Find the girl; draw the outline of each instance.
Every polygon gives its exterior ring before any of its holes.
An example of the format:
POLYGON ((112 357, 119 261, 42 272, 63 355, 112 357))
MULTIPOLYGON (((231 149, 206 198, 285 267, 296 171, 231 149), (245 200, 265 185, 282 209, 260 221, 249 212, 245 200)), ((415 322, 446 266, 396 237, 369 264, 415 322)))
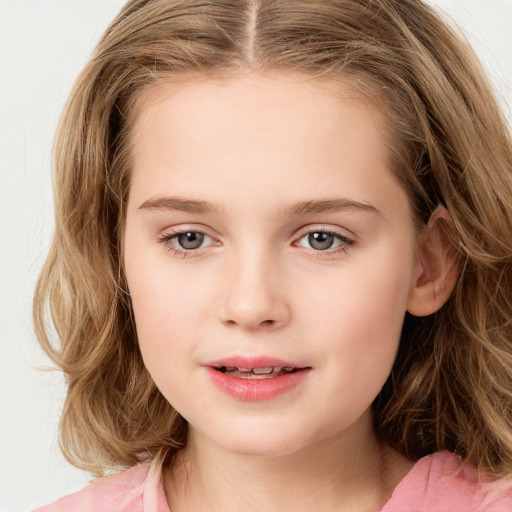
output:
POLYGON ((157 512, 258 510, 373 511, 512 510, 512 146, 508 130, 477 61, 467 45, 420 0, 130 0, 110 26, 77 83, 62 120, 55 148, 56 237, 35 294, 35 319, 41 344, 67 376, 69 387, 61 422, 61 446, 71 462, 104 478, 40 511, 136 511, 157 512), (45 316, 48 306, 59 342, 52 344, 45 316))

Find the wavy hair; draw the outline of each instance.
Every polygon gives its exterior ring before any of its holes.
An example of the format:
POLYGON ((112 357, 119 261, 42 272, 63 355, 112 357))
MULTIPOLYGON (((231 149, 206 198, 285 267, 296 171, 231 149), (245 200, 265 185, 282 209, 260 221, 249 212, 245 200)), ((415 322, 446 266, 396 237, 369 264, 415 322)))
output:
POLYGON ((385 112, 389 127, 388 143, 393 160, 393 170, 409 193, 417 225, 424 225, 437 204, 445 205, 453 221, 452 238, 460 256, 460 277, 452 296, 439 312, 423 319, 406 315, 398 356, 389 379, 373 404, 376 434, 413 460, 438 450, 449 449, 481 471, 504 477, 512 472, 512 145, 509 131, 478 60, 465 40, 420 0, 130 0, 108 28, 75 85, 60 122, 54 150, 54 187, 56 226, 53 243, 36 288, 34 313, 36 330, 41 345, 66 376, 68 389, 60 425, 61 448, 70 462, 95 474, 120 469, 164 454, 167 461, 186 442, 187 424, 159 392, 144 366, 138 346, 130 302, 122 267, 122 237, 126 202, 130 181, 130 131, 139 92, 157 82, 188 76, 229 77, 248 70, 264 73, 274 71, 301 73, 307 78, 343 81, 385 112))

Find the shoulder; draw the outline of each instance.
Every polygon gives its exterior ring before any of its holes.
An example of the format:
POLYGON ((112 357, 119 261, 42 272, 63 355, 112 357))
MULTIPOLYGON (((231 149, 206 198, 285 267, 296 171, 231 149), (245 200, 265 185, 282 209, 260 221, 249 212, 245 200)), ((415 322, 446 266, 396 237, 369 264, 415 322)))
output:
POLYGON ((148 464, 141 463, 121 473, 100 478, 91 482, 87 487, 73 494, 67 495, 53 503, 38 509, 33 512, 140 512, 144 512, 148 500, 152 501, 155 506, 154 510, 165 510, 158 506, 157 502, 162 502, 162 497, 164 493, 159 475, 154 472, 148 464))
POLYGON ((422 458, 397 487, 388 503, 382 508, 381 512, 402 512, 413 510, 420 512, 442 512, 465 511, 508 512, 512 511, 512 480, 505 481, 487 476, 479 476, 471 466, 461 466, 459 458, 448 452, 441 452, 422 458))

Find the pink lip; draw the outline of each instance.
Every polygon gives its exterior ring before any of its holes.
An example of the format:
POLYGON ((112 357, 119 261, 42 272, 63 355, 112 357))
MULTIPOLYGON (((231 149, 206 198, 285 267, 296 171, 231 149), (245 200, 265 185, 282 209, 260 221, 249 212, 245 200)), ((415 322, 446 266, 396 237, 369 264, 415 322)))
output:
POLYGON ((234 357, 208 362, 205 366, 214 385, 223 392, 237 399, 244 401, 260 401, 269 400, 287 392, 299 384, 307 375, 312 367, 302 367, 296 364, 278 359, 262 356, 249 358, 241 357, 234 357), (246 379, 233 376, 223 373, 215 368, 224 367, 250 368, 281 367, 289 367, 298 368, 294 372, 275 377, 262 379, 246 379))
POLYGON ((228 366, 242 368, 240 367, 251 368, 263 368, 272 366, 275 367, 287 367, 302 368, 302 366, 294 363, 264 356, 248 357, 244 357, 234 356, 209 362, 205 364, 205 366, 214 367, 228 366))

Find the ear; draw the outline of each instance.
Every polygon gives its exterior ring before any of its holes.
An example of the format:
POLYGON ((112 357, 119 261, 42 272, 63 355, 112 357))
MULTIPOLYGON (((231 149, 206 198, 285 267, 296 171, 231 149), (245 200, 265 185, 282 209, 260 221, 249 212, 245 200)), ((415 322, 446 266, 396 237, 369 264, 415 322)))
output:
POLYGON ((456 284, 459 273, 458 265, 459 259, 459 254, 452 240, 453 224, 449 213, 443 206, 439 206, 433 213, 425 230, 421 235, 418 244, 418 268, 416 281, 409 298, 407 310, 410 314, 417 316, 427 316, 439 310, 446 302, 450 296, 456 284))

